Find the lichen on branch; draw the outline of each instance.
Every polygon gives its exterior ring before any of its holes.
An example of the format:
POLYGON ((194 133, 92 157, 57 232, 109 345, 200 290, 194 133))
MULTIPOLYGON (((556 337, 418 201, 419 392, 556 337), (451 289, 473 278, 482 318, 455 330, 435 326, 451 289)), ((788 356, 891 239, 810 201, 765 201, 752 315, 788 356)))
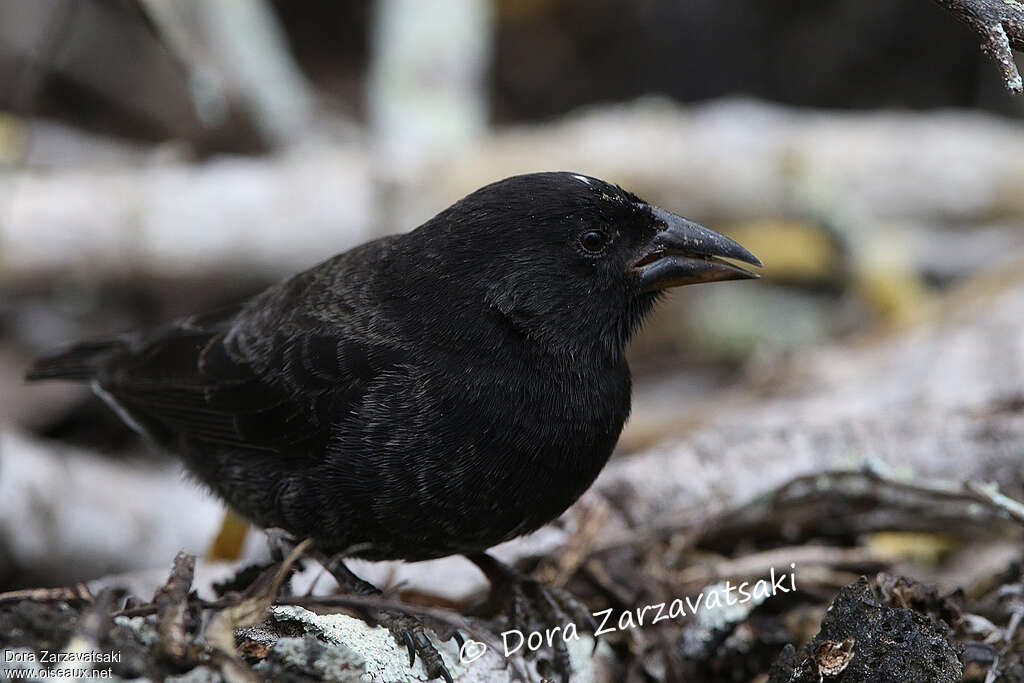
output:
POLYGON ((935 0, 941 5, 974 29, 981 39, 982 51, 995 61, 1001 72, 1005 86, 1012 92, 1019 94, 1024 93, 1024 83, 1014 60, 1013 49, 1024 50, 1024 4, 1019 0, 935 0))

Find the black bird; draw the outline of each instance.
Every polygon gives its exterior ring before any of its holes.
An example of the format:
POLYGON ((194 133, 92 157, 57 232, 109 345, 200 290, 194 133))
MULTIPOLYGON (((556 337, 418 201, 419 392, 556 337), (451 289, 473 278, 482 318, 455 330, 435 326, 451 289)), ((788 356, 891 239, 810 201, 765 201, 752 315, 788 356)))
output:
MULTIPOLYGON (((314 538, 317 549, 332 556, 415 561, 465 553, 495 581, 515 575, 483 552, 495 544, 532 531, 559 516, 589 487, 610 456, 630 411, 631 380, 625 345, 666 288, 695 283, 758 277, 720 257, 760 266, 758 259, 735 242, 597 178, 562 172, 518 175, 477 190, 411 232, 367 242, 268 289, 232 310, 177 320, 154 332, 83 343, 35 363, 27 378, 85 380, 130 425, 180 456, 189 471, 235 510, 260 526, 282 528, 297 538, 314 538)), ((399 637, 423 656, 429 675, 451 678, 426 638, 398 629, 399 637)), ((339 560, 332 570, 344 577, 347 571, 339 560)))

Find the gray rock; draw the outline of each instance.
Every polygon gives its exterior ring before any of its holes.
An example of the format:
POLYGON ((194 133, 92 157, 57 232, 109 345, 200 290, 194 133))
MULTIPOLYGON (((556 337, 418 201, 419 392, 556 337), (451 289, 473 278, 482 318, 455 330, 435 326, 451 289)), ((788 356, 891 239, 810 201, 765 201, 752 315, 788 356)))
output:
POLYGON ((199 666, 184 674, 171 676, 164 679, 166 683, 220 683, 224 680, 220 673, 214 669, 207 666, 199 666))

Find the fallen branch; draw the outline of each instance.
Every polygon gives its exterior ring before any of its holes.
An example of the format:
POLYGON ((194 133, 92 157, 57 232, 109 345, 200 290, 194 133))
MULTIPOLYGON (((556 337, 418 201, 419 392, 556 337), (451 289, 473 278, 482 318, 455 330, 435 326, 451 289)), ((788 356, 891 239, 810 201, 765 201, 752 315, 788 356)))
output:
POLYGON ((965 482, 964 488, 975 495, 977 500, 1003 513, 1018 523, 1024 524, 1024 505, 1000 492, 997 485, 993 483, 985 483, 974 481, 965 482))
POLYGON ((94 599, 86 585, 81 582, 69 587, 24 589, 0 593, 0 604, 10 602, 19 602, 25 600, 41 602, 65 602, 74 603, 79 602, 92 603, 94 599))
POLYGON ((1024 93, 1024 83, 1015 63, 1012 49, 1024 50, 1024 4, 1016 0, 936 0, 937 3, 966 23, 977 33, 981 40, 982 51, 994 61, 999 68, 1006 88, 1016 94, 1024 93))
POLYGON ((188 607, 188 599, 195 572, 195 557, 182 551, 178 553, 174 560, 173 567, 167 582, 156 591, 153 602, 159 616, 158 630, 161 648, 166 656, 176 659, 183 657, 188 649, 186 638, 186 615, 188 607))

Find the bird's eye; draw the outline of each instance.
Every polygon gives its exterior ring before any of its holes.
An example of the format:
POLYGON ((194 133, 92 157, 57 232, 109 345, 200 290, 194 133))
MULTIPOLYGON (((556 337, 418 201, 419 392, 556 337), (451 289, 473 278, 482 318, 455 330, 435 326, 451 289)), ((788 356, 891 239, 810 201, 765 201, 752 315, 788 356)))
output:
POLYGON ((607 240, 605 233, 598 231, 589 231, 582 234, 580 238, 580 242, 584 249, 591 253, 598 253, 606 246, 607 240))

